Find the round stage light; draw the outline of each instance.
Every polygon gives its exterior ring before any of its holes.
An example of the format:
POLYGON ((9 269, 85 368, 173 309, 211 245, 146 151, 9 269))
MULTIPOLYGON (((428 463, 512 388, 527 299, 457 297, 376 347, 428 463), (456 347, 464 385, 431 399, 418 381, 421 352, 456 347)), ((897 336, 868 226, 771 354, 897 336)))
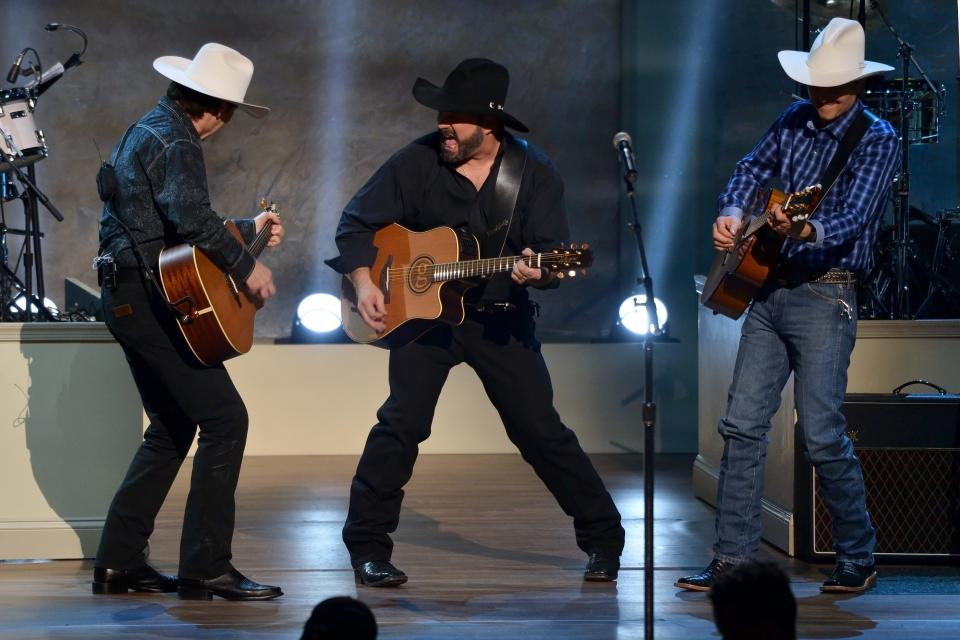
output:
POLYGON ((303 328, 316 333, 328 333, 337 329, 341 326, 341 304, 339 298, 327 293, 310 294, 299 303, 296 314, 297 321, 303 328))
MULTIPOLYGON (((637 335, 646 335, 651 329, 646 304, 646 295, 640 294, 631 296, 624 300, 619 307, 619 313, 620 323, 624 328, 637 335)), ((654 298, 654 303, 656 310, 658 322, 662 331, 668 320, 667 308, 661 300, 654 298)))

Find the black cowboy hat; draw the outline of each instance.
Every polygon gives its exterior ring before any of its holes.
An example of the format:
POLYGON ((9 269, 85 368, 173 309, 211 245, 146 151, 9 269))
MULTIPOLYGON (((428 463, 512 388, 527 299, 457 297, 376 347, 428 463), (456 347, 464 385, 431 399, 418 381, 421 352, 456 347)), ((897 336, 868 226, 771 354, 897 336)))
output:
POLYGON ((528 128, 518 120, 504 111, 504 104, 509 83, 509 73, 505 67, 490 60, 479 58, 473 58, 462 61, 448 76, 441 88, 423 78, 417 78, 413 88, 413 95, 416 100, 427 107, 443 112, 461 112, 491 116, 499 120, 503 125, 521 132, 529 132, 528 128))

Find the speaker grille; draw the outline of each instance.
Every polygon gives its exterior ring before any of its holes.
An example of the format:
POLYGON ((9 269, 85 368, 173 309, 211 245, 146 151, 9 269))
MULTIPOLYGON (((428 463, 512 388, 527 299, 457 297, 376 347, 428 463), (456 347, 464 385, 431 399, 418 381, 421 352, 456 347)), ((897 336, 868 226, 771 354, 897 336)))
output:
MULTIPOLYGON (((877 532, 876 554, 950 555, 960 553, 960 450, 938 449, 865 449, 857 449, 865 481, 867 507, 877 532)), ((819 493, 819 482, 813 474, 813 533, 815 553, 833 553, 831 526, 831 518, 819 493)))

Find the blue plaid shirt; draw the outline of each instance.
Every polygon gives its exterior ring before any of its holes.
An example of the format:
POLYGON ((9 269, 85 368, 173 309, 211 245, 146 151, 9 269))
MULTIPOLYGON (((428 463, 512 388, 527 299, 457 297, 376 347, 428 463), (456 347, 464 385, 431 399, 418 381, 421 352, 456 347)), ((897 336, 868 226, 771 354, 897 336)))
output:
MULTIPOLYGON (((787 238, 783 251, 787 262, 810 268, 840 268, 863 273, 871 268, 873 260, 872 250, 892 181, 900 159, 898 135, 889 122, 878 118, 868 129, 850 157, 835 186, 830 190, 809 222, 816 229, 816 239, 812 243, 787 238)), ((750 153, 738 162, 736 168, 718 202, 721 216, 732 215, 743 217, 743 211, 752 207, 758 187, 765 186, 771 178, 779 177, 786 193, 795 192, 820 181, 844 134, 864 107, 860 101, 845 114, 821 128, 816 128, 817 112, 809 100, 794 102, 783 112, 750 153)))

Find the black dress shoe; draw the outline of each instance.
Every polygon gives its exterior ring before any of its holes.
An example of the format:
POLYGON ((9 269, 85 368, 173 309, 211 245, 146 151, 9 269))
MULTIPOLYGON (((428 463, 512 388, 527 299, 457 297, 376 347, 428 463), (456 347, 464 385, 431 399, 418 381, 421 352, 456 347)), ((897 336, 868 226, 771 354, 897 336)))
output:
POLYGON ((727 562, 714 559, 704 571, 696 575, 679 578, 674 586, 682 589, 694 591, 709 591, 712 584, 717 576, 735 566, 735 563, 727 562))
POLYGON ((148 564, 145 563, 139 567, 131 570, 121 570, 99 567, 95 567, 92 588, 93 594, 119 594, 126 593, 130 590, 139 592, 160 593, 171 593, 177 591, 178 581, 176 577, 162 574, 148 564))
POLYGON ((403 584, 407 582, 408 578, 404 573, 393 565, 388 561, 369 561, 355 568, 355 576, 357 584, 372 587, 395 587, 403 584))
POLYGON ((832 593, 854 593, 866 591, 876 585, 877 575, 874 564, 866 565, 859 565, 849 561, 838 561, 833 571, 821 587, 821 592, 832 593))
POLYGON ((280 587, 259 584, 245 577, 236 568, 231 568, 228 572, 218 577, 210 579, 195 579, 181 578, 179 582, 178 594, 181 599, 190 600, 211 600, 215 595, 228 600, 247 601, 269 600, 283 595, 280 587))
POLYGON ((607 555, 599 553, 592 553, 585 568, 584 577, 584 581, 609 582, 617 580, 620 565, 619 556, 607 555))

